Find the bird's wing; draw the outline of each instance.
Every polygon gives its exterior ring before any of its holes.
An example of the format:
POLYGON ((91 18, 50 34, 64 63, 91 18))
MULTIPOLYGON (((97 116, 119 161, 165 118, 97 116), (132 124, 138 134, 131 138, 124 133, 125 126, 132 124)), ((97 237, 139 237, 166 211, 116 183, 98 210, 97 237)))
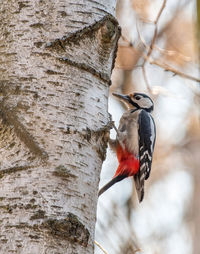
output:
POLYGON ((139 159, 140 167, 138 172, 134 177, 137 192, 140 203, 143 199, 144 193, 144 181, 147 180, 150 174, 152 161, 153 152, 155 143, 156 135, 156 130, 154 121, 152 117, 149 113, 144 110, 141 110, 138 121, 139 126, 138 130, 139 142, 139 159))

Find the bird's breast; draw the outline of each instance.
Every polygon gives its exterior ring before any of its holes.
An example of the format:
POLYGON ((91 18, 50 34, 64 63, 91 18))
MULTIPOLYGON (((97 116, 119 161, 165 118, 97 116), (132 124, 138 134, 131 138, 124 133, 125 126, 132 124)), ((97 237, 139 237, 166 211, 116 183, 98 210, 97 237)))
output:
POLYGON ((138 112, 131 113, 129 112, 125 112, 120 120, 119 129, 118 127, 119 136, 117 137, 119 141, 119 143, 123 143, 125 145, 126 149, 129 153, 133 154, 137 157, 139 156, 139 152, 138 147, 139 147, 138 142, 139 144, 138 137, 138 112))

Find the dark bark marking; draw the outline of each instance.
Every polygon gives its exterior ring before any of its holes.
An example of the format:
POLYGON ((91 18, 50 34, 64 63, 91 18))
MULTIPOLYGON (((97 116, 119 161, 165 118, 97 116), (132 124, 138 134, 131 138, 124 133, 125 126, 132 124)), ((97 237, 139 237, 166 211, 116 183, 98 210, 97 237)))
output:
MULTIPOLYGON (((104 161, 106 156, 107 142, 108 144, 110 130, 113 128, 113 121, 111 121, 111 117, 110 119, 106 125, 105 125, 101 128, 94 130, 91 129, 87 127, 88 128, 81 130, 83 131, 78 131, 78 130, 71 127, 72 126, 67 126, 66 130, 64 130, 64 132, 67 136, 68 134, 72 135, 76 135, 77 134, 83 137, 84 140, 86 140, 86 142, 90 142, 92 138, 95 138, 95 148, 98 154, 102 161, 104 161)), ((59 166, 54 173, 55 176, 56 174, 62 176, 63 172, 64 173, 63 169, 59 168, 61 166, 59 166), (56 171, 58 170, 59 172, 56 171)), ((68 176, 68 173, 66 170, 66 177, 75 177, 71 175, 68 176)), ((78 143, 79 148, 80 150, 83 144, 85 143, 82 144, 78 143)))
POLYGON ((101 28, 102 41, 105 43, 109 43, 111 42, 113 38, 116 33, 116 23, 115 25, 112 21, 108 20, 107 20, 103 26, 101 28))
POLYGON ((95 69, 88 65, 84 63, 79 63, 71 60, 66 57, 62 57, 64 58, 59 58, 57 59, 68 64, 72 66, 76 67, 85 71, 87 71, 95 76, 99 78, 110 85, 111 85, 111 81, 109 75, 108 75, 105 73, 99 72, 95 69))
POLYGON ((25 204, 17 202, 17 203, 10 205, 11 204, 0 205, 0 209, 1 209, 11 214, 13 211, 13 210, 17 209, 26 210, 34 210, 39 207, 41 206, 32 204, 28 203, 30 204, 25 204))
POLYGON ((85 129, 87 130, 83 130, 83 134, 82 134, 85 139, 89 142, 92 137, 93 137, 96 139, 95 148, 97 152, 97 153, 102 161, 104 161, 106 157, 107 144, 108 142, 110 130, 113 126, 113 122, 111 121, 109 121, 106 125, 101 128, 100 128, 96 130, 92 130, 88 128, 85 129))
POLYGON ((37 48, 41 48, 41 46, 45 43, 41 41, 37 41, 39 42, 34 42, 34 44, 37 48))
POLYGON ((6 175, 17 172, 26 170, 35 167, 33 166, 30 165, 26 166, 21 166, 11 167, 6 169, 0 170, 0 178, 4 177, 6 175))
POLYGON ((42 23, 33 23, 35 24, 31 24, 30 27, 35 28, 43 28, 44 24, 42 23))
POLYGON ((48 69, 49 70, 45 71, 48 75, 64 75, 64 73, 55 71, 48 69))
POLYGON ((61 17, 66 17, 67 15, 68 14, 64 11, 60 11, 57 13, 60 13, 61 17))
POLYGON ((12 126, 14 126, 14 129, 16 134, 23 143, 28 147, 31 152, 37 156, 43 158, 41 159, 46 159, 48 158, 48 154, 41 148, 39 146, 34 139, 34 138, 27 130, 19 120, 18 120, 16 115, 14 111, 15 110, 11 111, 4 106, 2 102, 0 105, 0 116, 3 120, 6 123, 12 126))
MULTIPOLYGON (((105 16, 100 20, 96 22, 91 25, 86 27, 71 34, 66 36, 64 36, 46 44, 46 49, 51 50, 53 50, 57 52, 61 51, 62 56, 64 51, 65 53, 65 47, 66 45, 79 44, 80 40, 84 39, 86 37, 91 38, 93 37, 95 32, 101 31, 101 36, 100 40, 102 40, 102 45, 104 45, 104 51, 105 49, 104 56, 107 52, 107 48, 111 47, 107 45, 109 44, 115 44, 113 48, 114 48, 114 55, 112 65, 112 69, 114 68, 114 64, 116 56, 117 48, 117 43, 119 38, 121 34, 121 29, 118 24, 117 20, 116 20, 112 15, 108 14, 105 16)), ((95 69, 90 66, 86 63, 79 63, 70 59, 67 57, 58 57, 58 60, 63 61, 71 65, 83 70, 87 71, 92 74, 99 78, 110 85, 111 85, 111 83, 109 75, 105 73, 99 72, 95 69)), ((110 50, 108 53, 110 54, 110 50)))
POLYGON ((76 242, 85 247, 87 247, 88 242, 90 234, 89 231, 79 219, 77 216, 72 213, 68 213, 65 219, 54 219, 52 218, 47 220, 42 224, 46 227, 45 228, 49 229, 51 234, 55 235, 61 238, 63 238, 72 242, 76 242))
POLYGON ((30 218, 30 220, 44 219, 46 217, 45 214, 46 212, 40 209, 36 211, 30 218))
POLYGON ((60 165, 56 167, 54 173, 53 171, 53 175, 69 180, 71 178, 77 178, 77 176, 71 173, 69 169, 67 169, 67 167, 63 165, 60 165))

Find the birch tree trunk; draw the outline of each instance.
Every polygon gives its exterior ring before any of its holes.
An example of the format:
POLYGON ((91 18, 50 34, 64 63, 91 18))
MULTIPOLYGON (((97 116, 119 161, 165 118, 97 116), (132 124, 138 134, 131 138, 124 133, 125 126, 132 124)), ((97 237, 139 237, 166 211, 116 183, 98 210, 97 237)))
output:
POLYGON ((115 0, 64 0, 56 1, 28 0, 24 1, 8 0, 2 0, 0 8, 0 140, 0 253, 18 253, 22 254, 55 253, 71 253, 76 254, 93 253, 94 230, 96 217, 96 207, 99 178, 102 162, 105 158, 106 144, 106 134, 109 130, 109 116, 107 110, 107 102, 110 77, 114 62, 118 38, 120 33, 118 25, 114 17, 115 0))

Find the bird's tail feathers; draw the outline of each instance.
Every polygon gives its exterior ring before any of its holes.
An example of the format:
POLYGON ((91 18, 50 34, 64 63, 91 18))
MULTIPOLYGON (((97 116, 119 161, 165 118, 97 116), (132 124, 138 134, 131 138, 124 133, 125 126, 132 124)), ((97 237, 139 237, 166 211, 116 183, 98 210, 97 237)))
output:
POLYGON ((136 174, 134 177, 136 190, 139 202, 143 202, 142 201, 144 197, 144 179, 145 178, 141 179, 139 174, 136 174))
POLYGON ((113 185, 118 182, 122 180, 128 176, 126 175, 118 175, 116 176, 110 181, 100 189, 98 193, 98 197, 107 190, 113 185))

